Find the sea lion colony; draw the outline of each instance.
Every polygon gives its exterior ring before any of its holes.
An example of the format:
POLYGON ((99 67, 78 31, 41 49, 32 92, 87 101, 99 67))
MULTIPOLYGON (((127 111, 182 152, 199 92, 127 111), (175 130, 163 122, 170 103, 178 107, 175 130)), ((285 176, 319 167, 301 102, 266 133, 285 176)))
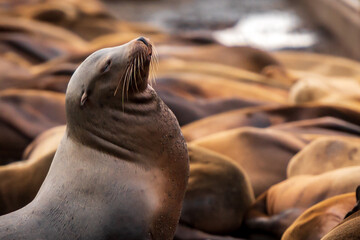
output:
POLYGON ((359 191, 360 105, 360 63, 342 58, 298 52, 267 52, 249 47, 226 47, 207 37, 201 41, 187 37, 169 35, 151 26, 124 22, 112 17, 98 1, 44 1, 1 2, 0 33, 0 214, 0 239, 248 239, 359 239, 359 191), (157 66, 156 74, 149 68, 157 66), (156 84, 147 85, 155 78, 156 84))

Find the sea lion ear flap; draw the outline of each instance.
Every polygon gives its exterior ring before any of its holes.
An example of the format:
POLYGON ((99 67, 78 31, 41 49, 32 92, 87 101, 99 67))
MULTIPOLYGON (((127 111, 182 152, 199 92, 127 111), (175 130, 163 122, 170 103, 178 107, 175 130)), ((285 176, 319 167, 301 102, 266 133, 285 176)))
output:
POLYGON ((88 95, 87 92, 84 91, 81 98, 80 102, 80 106, 83 106, 87 100, 88 99, 88 95))
POLYGON ((360 200, 360 184, 356 189, 356 199, 358 203, 360 200))

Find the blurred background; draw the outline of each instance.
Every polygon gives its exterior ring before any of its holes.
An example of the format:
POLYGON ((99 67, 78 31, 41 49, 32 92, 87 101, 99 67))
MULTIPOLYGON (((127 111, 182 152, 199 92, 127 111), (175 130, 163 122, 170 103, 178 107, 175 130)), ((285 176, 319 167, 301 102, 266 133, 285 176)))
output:
MULTIPOLYGON (((346 46, 347 41, 341 38, 347 38, 359 29, 360 20, 355 17, 360 13, 360 2, 356 0, 332 1, 344 5, 347 11, 342 11, 337 5, 333 6, 331 1, 291 0, 183 0, 146 0, 120 1, 108 0, 104 2, 108 9, 119 19, 136 22, 146 22, 171 33, 198 36, 213 36, 221 43, 229 46, 250 45, 270 50, 289 49, 294 49, 356 58, 360 58, 359 51, 354 54, 354 48, 360 47, 357 41, 350 46, 346 46), (351 20, 343 19, 346 17, 355 18, 351 20), (348 29, 344 33, 341 28, 348 29)), ((360 41, 360 35, 356 34, 354 38, 360 41)))

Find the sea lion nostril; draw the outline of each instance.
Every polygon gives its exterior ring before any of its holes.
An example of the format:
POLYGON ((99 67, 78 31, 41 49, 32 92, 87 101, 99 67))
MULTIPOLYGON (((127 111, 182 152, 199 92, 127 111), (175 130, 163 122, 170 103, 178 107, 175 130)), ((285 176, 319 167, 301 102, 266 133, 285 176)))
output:
POLYGON ((141 41, 142 42, 147 46, 148 46, 148 43, 144 37, 141 37, 137 39, 137 41, 141 41))

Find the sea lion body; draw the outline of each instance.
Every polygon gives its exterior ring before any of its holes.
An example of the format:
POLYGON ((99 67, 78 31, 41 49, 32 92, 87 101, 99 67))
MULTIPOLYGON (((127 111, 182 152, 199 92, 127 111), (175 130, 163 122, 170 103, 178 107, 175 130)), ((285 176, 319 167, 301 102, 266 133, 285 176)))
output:
POLYGON ((359 239, 360 235, 359 233, 360 213, 359 208, 360 210, 360 187, 359 185, 356 189, 356 203, 352 210, 347 213, 342 221, 322 238, 320 238, 326 240, 333 239, 359 239))
POLYGON ((354 206, 355 202, 355 194, 353 193, 349 193, 338 195, 323 201, 315 205, 308 209, 296 219, 292 225, 287 229, 282 237, 282 240, 316 240, 320 239, 338 224, 339 224, 349 210, 354 206))
POLYGON ((175 117, 147 83, 152 47, 146 39, 140 38, 118 47, 99 50, 87 58, 75 72, 69 83, 66 96, 67 130, 59 146, 47 176, 35 199, 28 206, 0 218, 0 239, 7 239, 159 239, 172 239, 179 219, 188 176, 188 159, 186 145, 175 117))
POLYGON ((190 169, 190 174, 180 219, 180 223, 208 233, 219 234, 223 234, 230 233, 239 229, 246 211, 254 201, 254 194, 247 176, 244 170, 236 164, 233 160, 209 150, 195 145, 189 145, 190 169))
POLYGON ((310 143, 290 160, 287 170, 287 177, 292 177, 302 175, 316 175, 341 168, 360 165, 360 143, 358 139, 335 136, 337 137, 331 137, 323 137, 315 140, 310 143))
POLYGON ((261 129, 245 127, 222 132, 192 141, 193 144, 210 150, 224 155, 234 160, 238 165, 244 169, 248 176, 256 197, 265 191, 274 184, 283 181, 286 177, 286 168, 290 159, 305 146, 306 142, 301 138, 285 132, 268 129, 261 129))
POLYGON ((64 94, 47 91, 27 90, 13 89, 8 89, 0 92, 0 133, 0 151, 1 163, 5 164, 11 161, 21 159, 21 154, 29 143, 37 136, 44 131, 48 129, 56 126, 65 124, 66 120, 65 115, 65 98, 64 94))
POLYGON ((256 199, 255 203, 250 209, 246 218, 245 223, 253 232, 266 231, 270 234, 274 234, 278 237, 287 229, 300 214, 310 207, 324 200, 337 195, 352 192, 358 186, 359 180, 358 173, 360 166, 342 168, 317 175, 301 175, 292 177, 271 187, 268 191, 256 199), (277 224, 278 228, 274 228, 274 224, 277 224), (283 232, 279 231, 280 228, 283 232))
MULTIPOLYGON (((215 133, 245 126, 263 127, 263 128, 285 123, 303 120, 326 117, 330 116, 337 119, 345 121, 352 124, 352 126, 357 125, 360 120, 358 112, 351 109, 338 106, 321 104, 303 104, 305 105, 289 106, 265 106, 242 109, 230 111, 218 114, 196 121, 185 126, 181 129, 187 142, 215 133)), ((359 134, 346 127, 343 132, 352 133, 357 136, 359 134)), ((334 129, 333 126, 327 126, 328 129, 334 129)))

